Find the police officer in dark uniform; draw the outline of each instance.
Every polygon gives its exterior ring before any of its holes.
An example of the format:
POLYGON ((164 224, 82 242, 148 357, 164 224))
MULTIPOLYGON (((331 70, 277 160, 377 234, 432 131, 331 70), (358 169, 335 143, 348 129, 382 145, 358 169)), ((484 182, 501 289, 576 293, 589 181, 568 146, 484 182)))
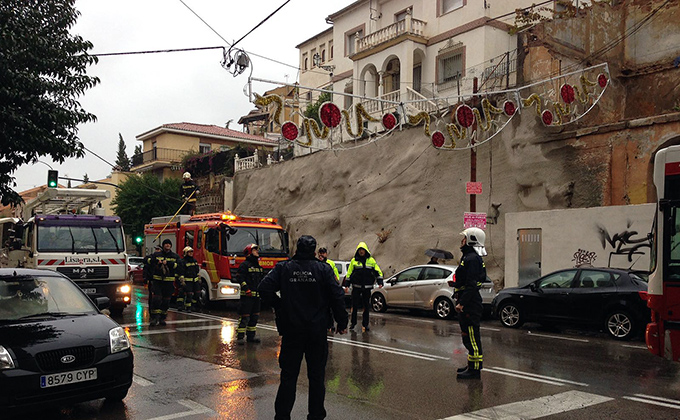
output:
POLYGON ((239 321, 237 329, 237 344, 243 344, 244 335, 248 342, 259 343, 260 339, 255 337, 256 331, 256 326, 259 318, 261 303, 258 290, 258 287, 264 275, 264 271, 259 264, 259 247, 255 244, 250 244, 245 247, 244 252, 246 259, 239 267, 236 275, 237 279, 241 286, 239 306, 238 307, 239 321))
POLYGON ((150 260, 150 267, 152 270, 152 287, 153 297, 151 303, 151 326, 162 325, 166 325, 165 321, 171 298, 175 288, 174 285, 177 266, 180 257, 172 251, 172 243, 169 239, 165 239, 162 243, 162 250, 153 254, 150 260))
POLYGON ((264 302, 272 305, 275 309, 277 329, 282 337, 279 359, 281 370, 280 383, 275 402, 275 420, 290 420, 295 398, 297 381, 303 356, 306 361, 309 384, 308 419, 313 420, 326 418, 326 411, 324 407, 325 391, 325 370, 328 353, 326 329, 328 322, 329 306, 338 325, 338 334, 345 334, 347 330, 348 316, 345 309, 343 290, 336 280, 332 268, 326 263, 320 261, 315 258, 316 241, 312 236, 304 235, 298 239, 296 253, 291 260, 278 263, 274 268, 263 280, 259 288, 264 302), (280 300, 275 292, 280 292, 280 300))
POLYGON ((183 176, 184 183, 180 186, 180 193, 182 197, 186 202, 185 207, 185 214, 194 216, 197 199, 197 196, 200 192, 197 185, 193 180, 189 172, 185 172, 183 176))
POLYGON ((485 234, 483 230, 474 227, 465 229, 461 234, 463 238, 461 242, 461 250, 463 254, 461 261, 455 273, 455 286, 456 306, 463 344, 468 351, 468 365, 457 370, 457 379, 480 379, 483 359, 482 352, 482 345, 480 333, 480 324, 483 311, 482 299, 479 290, 486 277, 486 270, 482 256, 487 255, 484 248, 485 234))
POLYGON ((194 253, 193 248, 187 246, 183 250, 184 257, 179 262, 178 271, 179 293, 177 301, 178 305, 178 310, 192 312, 192 306, 196 301, 195 295, 200 289, 199 274, 200 268, 197 260, 193 257, 194 253))

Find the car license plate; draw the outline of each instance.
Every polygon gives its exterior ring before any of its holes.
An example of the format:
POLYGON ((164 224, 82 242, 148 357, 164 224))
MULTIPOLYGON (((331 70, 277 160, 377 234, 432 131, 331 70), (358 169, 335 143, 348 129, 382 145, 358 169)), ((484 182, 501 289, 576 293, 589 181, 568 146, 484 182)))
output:
POLYGON ((41 388, 45 388, 93 380, 97 379, 97 368, 90 368, 81 370, 45 375, 40 376, 40 384, 41 388))
POLYGON ((87 294, 93 294, 97 293, 97 292, 96 288, 86 288, 82 290, 87 294))

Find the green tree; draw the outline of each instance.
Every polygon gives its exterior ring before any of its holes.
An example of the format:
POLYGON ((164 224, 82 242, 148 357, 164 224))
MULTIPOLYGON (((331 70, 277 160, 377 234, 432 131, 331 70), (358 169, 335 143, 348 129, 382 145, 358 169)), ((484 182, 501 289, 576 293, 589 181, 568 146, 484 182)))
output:
POLYGON ((116 164, 120 169, 122 171, 130 171, 131 163, 126 153, 126 147, 121 133, 119 133, 119 139, 117 157, 116 164))
POLYGON ((122 220, 127 233, 133 237, 144 235, 144 224, 149 223, 152 217, 172 215, 177 211, 182 204, 179 191, 182 180, 174 178, 166 179, 162 182, 153 173, 146 173, 142 175, 132 175, 120 184, 116 196, 112 201, 114 211, 122 220))
POLYGON ((331 94, 328 92, 322 92, 319 96, 316 102, 309 104, 303 113, 305 117, 313 119, 316 121, 319 127, 323 127, 321 121, 319 117, 319 109, 322 104, 331 100, 331 94))
POLYGON ((74 6, 75 0, 5 0, 0 3, 0 96, 0 132, 3 138, 0 150, 0 200, 4 205, 21 203, 21 197, 14 189, 16 182, 13 172, 23 164, 36 163, 39 157, 46 156, 62 164, 67 157, 84 157, 83 145, 77 137, 77 124, 95 121, 96 117, 82 108, 77 98, 100 81, 97 77, 86 76, 86 68, 97 62, 97 58, 86 53, 94 46, 80 36, 70 34, 69 30, 75 23, 79 14, 74 6))

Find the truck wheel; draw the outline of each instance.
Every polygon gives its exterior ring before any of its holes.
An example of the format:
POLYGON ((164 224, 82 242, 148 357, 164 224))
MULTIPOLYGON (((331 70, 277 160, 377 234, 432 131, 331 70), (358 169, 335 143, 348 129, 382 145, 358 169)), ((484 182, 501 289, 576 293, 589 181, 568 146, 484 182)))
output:
POLYGON ((199 305, 203 307, 207 307, 210 301, 210 298, 208 286, 205 280, 201 280, 201 288, 199 292, 197 302, 198 300, 199 305))

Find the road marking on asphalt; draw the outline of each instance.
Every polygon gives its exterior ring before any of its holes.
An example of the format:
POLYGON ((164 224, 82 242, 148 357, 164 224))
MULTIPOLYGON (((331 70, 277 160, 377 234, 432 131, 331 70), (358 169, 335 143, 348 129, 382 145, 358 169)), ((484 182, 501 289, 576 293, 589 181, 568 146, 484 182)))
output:
POLYGON ((634 393, 635 397, 625 396, 621 398, 629 400, 643 403, 656 405, 669 408, 672 408, 680 410, 680 401, 642 394, 635 394, 634 393))
POLYGON ((645 346, 627 345, 622 345, 622 347, 637 349, 647 350, 648 348, 645 346))
POLYGON ((169 420, 201 414, 215 414, 215 412, 209 408, 190 400, 179 400, 178 403, 185 407, 191 409, 188 411, 180 412, 163 416, 156 417, 147 420, 169 420))
POLYGON ((385 352, 429 361, 440 360, 449 360, 449 358, 440 356, 423 353, 391 347, 347 339, 329 337, 328 340, 335 343, 343 344, 385 352))
POLYGON ((552 377, 530 373, 499 367, 485 367, 483 371, 514 377, 550 384, 560 386, 568 385, 589 386, 588 384, 552 377))
POLYGON ((566 337, 550 335, 543 334, 537 333, 533 333, 529 331, 529 332, 526 333, 529 335, 540 337, 549 338, 560 339, 564 340, 580 342, 589 343, 589 340, 585 339, 578 339, 566 337))
MULTIPOLYGON (((204 322, 206 322, 200 319, 187 319, 185 320, 166 320, 166 323, 170 325, 175 324, 193 323, 204 322)), ((121 324, 121 327, 126 328, 138 327, 142 326, 146 326, 149 324, 147 323, 131 323, 129 324, 121 324)))
POLYGON ((480 325, 480 330, 494 331, 497 332, 501 331, 501 329, 488 327, 481 327, 480 325))
POLYGON ((133 382, 136 384, 144 387, 154 385, 154 383, 135 374, 133 376, 133 382))
POLYGON ((383 318, 394 319, 398 319, 402 320, 418 322, 434 324, 436 322, 433 320, 429 320, 414 318, 395 315, 388 315, 375 313, 371 313, 371 317, 383 318))
POLYGON ((510 420, 522 419, 527 420, 540 418, 583 408, 606 402, 613 400, 613 398, 577 391, 568 391, 563 393, 522 401, 497 406, 459 415, 448 417, 442 420, 481 420, 488 419, 501 420, 505 419, 510 420))

